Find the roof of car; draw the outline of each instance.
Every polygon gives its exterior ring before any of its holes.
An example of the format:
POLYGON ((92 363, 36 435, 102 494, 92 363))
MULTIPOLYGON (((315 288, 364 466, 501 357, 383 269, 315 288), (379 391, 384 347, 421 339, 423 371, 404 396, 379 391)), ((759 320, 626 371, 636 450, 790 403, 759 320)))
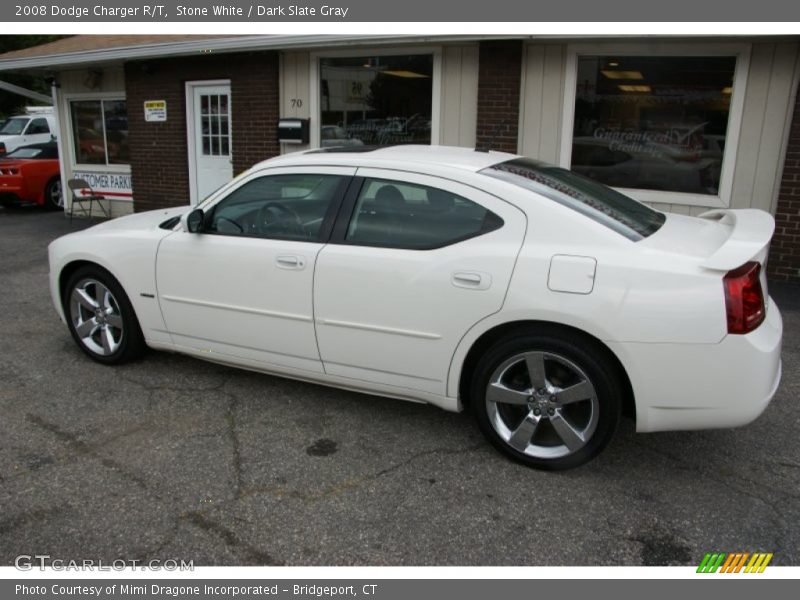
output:
POLYGON ((396 165, 400 163, 443 166, 476 172, 493 165, 517 157, 516 155, 493 151, 482 151, 468 148, 430 145, 398 145, 382 147, 362 146, 333 147, 300 152, 284 155, 268 161, 268 166, 314 164, 319 166, 322 156, 326 164, 361 166, 378 165, 389 163, 396 165))

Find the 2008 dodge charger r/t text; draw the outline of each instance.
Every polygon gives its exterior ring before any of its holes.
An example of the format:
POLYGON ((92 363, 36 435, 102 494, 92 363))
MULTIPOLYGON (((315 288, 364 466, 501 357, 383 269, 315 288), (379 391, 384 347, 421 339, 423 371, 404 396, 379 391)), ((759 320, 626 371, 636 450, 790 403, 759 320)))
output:
POLYGON ((570 171, 514 155, 447 147, 401 146, 375 149, 364 146, 308 151, 275 158, 254 166, 196 206, 134 214, 59 238, 49 246, 51 295, 78 346, 98 363, 115 364, 138 357, 147 347, 180 352, 220 363, 375 394, 430 403, 451 411, 469 409, 489 441, 513 459, 541 469, 564 469, 586 463, 609 443, 622 412, 633 415, 639 431, 735 427, 757 418, 774 394, 780 380, 782 319, 767 292, 764 265, 775 221, 759 210, 713 210, 697 217, 660 213, 612 189, 570 171))

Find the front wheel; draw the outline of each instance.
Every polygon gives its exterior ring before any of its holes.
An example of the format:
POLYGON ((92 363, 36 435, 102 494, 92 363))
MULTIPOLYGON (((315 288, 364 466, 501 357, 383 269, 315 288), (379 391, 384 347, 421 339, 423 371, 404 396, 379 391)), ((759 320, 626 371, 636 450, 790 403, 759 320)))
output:
POLYGON ((125 362, 139 357, 145 350, 144 339, 130 301, 121 286, 112 275, 100 267, 87 266, 79 269, 70 277, 66 287, 63 301, 70 331, 78 346, 92 359, 103 364, 115 364, 125 362))
POLYGON ((494 446, 512 458, 531 467, 547 470, 561 470, 580 466, 595 457, 605 447, 612 437, 619 419, 621 404, 621 389, 616 376, 617 370, 602 348, 590 339, 568 332, 549 334, 531 332, 501 340, 492 347, 479 362, 470 389, 470 406, 481 430, 494 446))

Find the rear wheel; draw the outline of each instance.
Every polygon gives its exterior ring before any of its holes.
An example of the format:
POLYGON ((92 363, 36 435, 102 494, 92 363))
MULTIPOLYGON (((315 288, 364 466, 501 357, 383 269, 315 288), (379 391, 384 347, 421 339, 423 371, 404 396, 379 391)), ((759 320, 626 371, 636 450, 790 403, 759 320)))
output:
POLYGON ((498 341, 479 362, 470 389, 471 408, 481 430, 494 446, 517 461, 538 469, 559 470, 576 467, 589 461, 605 447, 612 437, 619 419, 622 396, 614 365, 601 347, 590 339, 568 332, 553 334, 531 332, 498 341))
POLYGON ((117 364, 137 358, 143 354, 145 347, 143 336, 129 299, 120 285, 113 276, 100 267, 88 266, 79 269, 71 276, 65 288, 64 305, 70 331, 78 346, 92 359, 103 364, 117 364))
POLYGON ((64 197, 60 178, 53 178, 48 183, 45 189, 45 208, 52 210, 63 210, 64 206, 64 197))

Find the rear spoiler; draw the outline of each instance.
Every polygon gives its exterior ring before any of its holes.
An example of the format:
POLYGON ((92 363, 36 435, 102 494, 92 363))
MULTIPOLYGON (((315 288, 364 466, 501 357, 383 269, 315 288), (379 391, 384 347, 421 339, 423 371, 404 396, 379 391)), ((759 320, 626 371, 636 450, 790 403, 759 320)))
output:
POLYGON ((775 228, 775 222, 772 215, 764 211, 756 209, 715 209, 703 213, 698 217, 710 220, 714 220, 731 227, 731 232, 729 237, 721 247, 702 263, 702 267, 713 270, 730 271, 755 258, 764 259, 775 228))

